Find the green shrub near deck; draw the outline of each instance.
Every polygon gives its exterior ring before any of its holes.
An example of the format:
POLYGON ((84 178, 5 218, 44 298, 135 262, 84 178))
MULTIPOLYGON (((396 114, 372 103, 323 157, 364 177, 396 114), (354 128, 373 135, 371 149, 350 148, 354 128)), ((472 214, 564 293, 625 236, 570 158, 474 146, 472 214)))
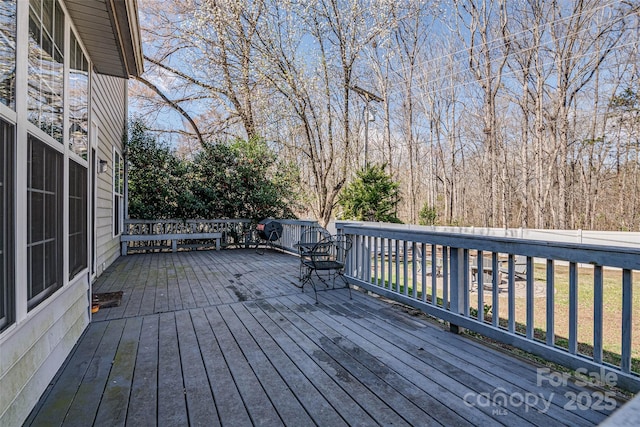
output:
POLYGON ((135 121, 130 126, 126 157, 128 163, 129 207, 129 217, 136 219, 160 219, 181 218, 185 219, 236 218, 246 218, 257 220, 268 217, 293 218, 291 207, 294 202, 292 179, 294 168, 279 161, 276 155, 264 140, 256 138, 248 141, 240 140, 225 142, 206 143, 191 159, 180 159, 170 147, 151 136, 142 123, 135 121))

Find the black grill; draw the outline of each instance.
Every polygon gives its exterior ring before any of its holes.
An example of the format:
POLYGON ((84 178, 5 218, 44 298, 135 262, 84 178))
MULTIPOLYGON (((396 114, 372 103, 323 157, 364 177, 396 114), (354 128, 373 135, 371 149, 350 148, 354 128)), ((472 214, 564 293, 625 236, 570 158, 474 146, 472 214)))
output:
POLYGON ((281 223, 275 220, 271 219, 263 219, 257 224, 256 228, 258 235, 262 240, 269 241, 275 241, 279 239, 283 231, 283 227, 281 223))

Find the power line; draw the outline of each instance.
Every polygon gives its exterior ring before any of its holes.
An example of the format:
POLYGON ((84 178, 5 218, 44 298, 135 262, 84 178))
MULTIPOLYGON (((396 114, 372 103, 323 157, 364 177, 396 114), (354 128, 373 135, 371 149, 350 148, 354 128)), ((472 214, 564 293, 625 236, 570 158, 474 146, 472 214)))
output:
MULTIPOLYGON (((563 36, 556 39, 551 39, 537 45, 510 52, 507 54, 492 59, 497 62, 502 61, 511 56, 520 55, 529 51, 542 48, 552 43, 557 43, 567 39, 568 38, 578 36, 585 32, 591 31, 591 28, 587 28, 568 33, 563 36)), ((466 62, 467 58, 453 59, 453 61, 446 66, 459 69, 457 71, 440 76, 435 81, 435 83, 446 80, 450 80, 460 74, 468 72, 469 70, 462 62, 466 62), (460 66, 456 68, 456 64, 460 64, 460 66)), ((409 80, 408 78, 392 81, 392 87, 407 83, 409 80)), ((452 54, 447 54, 423 63, 446 59, 452 59, 452 54)))
MULTIPOLYGON (((517 36, 523 34, 530 34, 534 28, 538 28, 538 29, 557 24, 580 16, 588 12, 594 13, 617 4, 622 3, 618 0, 615 0, 607 4, 601 5, 591 9, 569 15, 569 16, 548 21, 541 25, 537 24, 532 28, 509 34, 510 37, 517 36)), ((466 47, 457 51, 449 53, 445 55, 426 60, 422 62, 401 68, 401 71, 406 71, 413 67, 424 65, 427 65, 432 62, 436 62, 446 58, 451 58, 467 52, 471 50, 471 47, 466 47)), ((495 39, 485 43, 481 43, 474 46, 477 48, 482 48, 489 44, 490 48, 492 44, 502 42, 504 39, 495 39)))
MULTIPOLYGON (((427 91, 426 94, 435 94, 461 87, 467 86, 473 84, 487 82, 492 79, 496 78, 495 74, 494 76, 489 76, 481 79, 467 80, 459 83, 430 90, 427 91)), ((617 49, 621 49, 625 47, 638 44, 638 41, 634 41, 628 43, 619 45, 611 49, 613 51, 617 49)), ((507 77, 516 75, 519 70, 515 70, 511 71, 502 72, 501 77, 507 77)), ((598 52, 589 52, 581 55, 576 55, 572 56, 573 59, 577 59, 594 54, 598 52)), ((415 85, 415 88, 421 89, 434 82, 426 82, 415 85)), ((554 60, 541 64, 542 67, 546 67, 554 64, 554 60)), ((398 94, 401 92, 399 91, 394 94, 398 94)), ((394 95, 392 92, 389 96, 394 95)))

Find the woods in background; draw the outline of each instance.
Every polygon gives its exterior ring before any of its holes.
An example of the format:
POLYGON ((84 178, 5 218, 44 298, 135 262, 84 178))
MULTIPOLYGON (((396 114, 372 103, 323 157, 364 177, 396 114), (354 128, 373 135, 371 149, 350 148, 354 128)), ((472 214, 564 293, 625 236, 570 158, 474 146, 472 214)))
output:
POLYGON ((151 129, 176 145, 184 158, 206 154, 211 141, 262 138, 278 159, 294 165, 302 203, 297 215, 316 218, 324 224, 334 217, 340 192, 368 162, 387 165, 385 171, 400 187, 401 201, 397 214, 401 221, 419 223, 428 210, 428 223, 504 227, 640 230, 640 74, 639 70, 640 6, 636 1, 459 0, 451 2, 404 0, 237 0, 229 3, 211 0, 139 0, 147 72, 131 88, 134 107, 151 129), (375 103, 355 92, 354 87, 364 88, 383 100, 375 103))

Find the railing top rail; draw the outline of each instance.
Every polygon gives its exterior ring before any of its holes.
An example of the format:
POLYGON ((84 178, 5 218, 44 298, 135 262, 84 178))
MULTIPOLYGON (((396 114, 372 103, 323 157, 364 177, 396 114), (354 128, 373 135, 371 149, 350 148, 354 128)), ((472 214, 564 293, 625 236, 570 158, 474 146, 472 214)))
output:
MULTIPOLYGON (((124 220, 124 224, 147 224, 170 223, 223 223, 251 223, 252 219, 133 219, 129 218, 124 220)), ((273 219, 283 224, 298 225, 308 226, 317 225, 317 221, 311 220, 281 219, 273 219)))
POLYGON ((569 230, 551 229, 517 228, 504 228, 445 226, 427 226, 412 224, 397 224, 373 222, 340 221, 335 224, 361 225, 376 228, 385 228, 405 230, 414 230, 422 232, 446 232, 456 234, 483 236, 523 238, 537 240, 582 243, 591 243, 609 246, 640 247, 640 232, 584 230, 580 229, 569 230))
POLYGON ((313 226, 318 224, 318 222, 314 220, 308 220, 286 219, 274 219, 277 221, 283 224, 292 225, 313 226))
POLYGON ((124 224, 148 224, 171 223, 178 223, 182 224, 197 223, 249 223, 252 221, 249 219, 184 219, 153 219, 149 220, 137 219, 129 219, 124 219, 124 224))
POLYGON ((386 224, 376 225, 357 223, 336 223, 337 228, 343 230, 348 233, 369 236, 448 246, 457 248, 509 253, 542 258, 546 258, 564 261, 623 268, 627 269, 640 270, 640 248, 553 241, 536 240, 510 237, 504 237, 423 230, 386 224))

